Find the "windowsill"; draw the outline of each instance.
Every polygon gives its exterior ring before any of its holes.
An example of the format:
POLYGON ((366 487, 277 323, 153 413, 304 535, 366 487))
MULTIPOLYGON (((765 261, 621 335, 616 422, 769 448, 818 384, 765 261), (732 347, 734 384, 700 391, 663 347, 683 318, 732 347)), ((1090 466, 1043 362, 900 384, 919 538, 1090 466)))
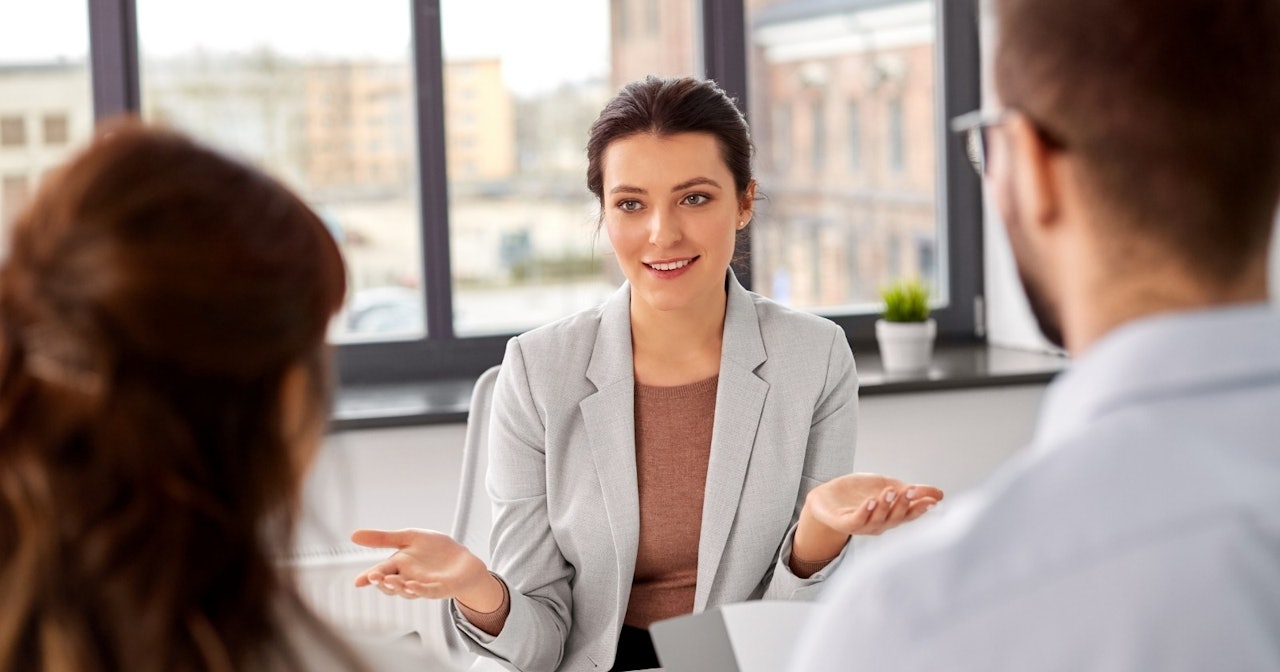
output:
MULTIPOLYGON (((884 373, 878 353, 871 351, 855 353, 859 376, 860 396, 955 390, 1018 385, 1045 384, 1068 366, 1068 360, 1061 356, 979 344, 958 344, 938 346, 928 371, 898 374, 884 373)), ((339 390, 331 430, 336 432, 360 429, 458 423, 466 423, 473 379, 450 379, 382 385, 346 387, 339 390)))
POLYGON ((860 396, 922 392, 1033 384, 1045 384, 1068 366, 1069 360, 1064 356, 1025 350, 979 344, 940 345, 936 350, 930 366, 926 371, 907 373, 885 373, 878 352, 855 352, 860 384, 860 396))

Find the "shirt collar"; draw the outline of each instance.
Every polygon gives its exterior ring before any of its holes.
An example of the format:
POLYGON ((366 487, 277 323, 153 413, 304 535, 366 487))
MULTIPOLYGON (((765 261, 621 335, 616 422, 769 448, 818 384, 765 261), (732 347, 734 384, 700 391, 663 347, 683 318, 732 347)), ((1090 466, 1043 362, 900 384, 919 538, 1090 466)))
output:
POLYGON ((1280 381, 1280 310, 1270 304, 1250 304, 1157 315, 1129 322, 1113 330, 1094 345, 1047 389, 1033 443, 1033 450, 1047 450, 1059 444, 1103 414, 1145 400, 1188 394, 1208 388, 1243 383, 1251 379, 1270 379, 1280 381))

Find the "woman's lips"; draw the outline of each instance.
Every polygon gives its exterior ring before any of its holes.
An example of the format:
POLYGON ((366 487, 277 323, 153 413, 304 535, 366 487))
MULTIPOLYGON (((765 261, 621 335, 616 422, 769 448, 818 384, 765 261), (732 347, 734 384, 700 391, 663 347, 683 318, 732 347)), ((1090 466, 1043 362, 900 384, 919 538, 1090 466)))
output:
POLYGON ((692 257, 692 258, 655 262, 643 262, 645 266, 651 274, 660 279, 670 279, 678 277, 686 272, 700 257, 692 257))

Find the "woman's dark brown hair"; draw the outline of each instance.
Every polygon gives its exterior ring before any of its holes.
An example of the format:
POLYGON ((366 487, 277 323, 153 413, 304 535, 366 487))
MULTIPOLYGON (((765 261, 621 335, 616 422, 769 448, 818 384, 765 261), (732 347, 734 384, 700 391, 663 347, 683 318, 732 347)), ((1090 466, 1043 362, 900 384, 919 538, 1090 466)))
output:
MULTIPOLYGON (((610 144, 616 140, 642 133, 648 133, 661 137, 684 133, 706 133, 715 137, 723 160, 733 176, 737 195, 742 200, 752 179, 751 158, 753 150, 747 122, 730 97, 713 81, 690 78, 663 78, 650 76, 626 85, 604 108, 590 129, 587 147, 587 187, 603 207, 603 168, 604 154, 610 144)), ((749 235, 743 229, 738 237, 749 235)))
POLYGON ((599 201, 603 201, 603 155, 609 144, 616 140, 640 133, 668 136, 683 133, 708 133, 716 138, 724 161, 734 178, 737 194, 743 195, 752 179, 751 162, 752 147, 748 125, 731 98, 715 82, 690 78, 662 78, 650 76, 645 79, 628 84, 607 104, 591 127, 587 146, 588 164, 587 182, 589 190, 599 201))
MULTIPOLYGON (((326 326, 346 293, 344 267, 337 246, 315 213, 274 180, 177 135, 125 121, 106 126, 90 147, 50 177, 14 226, 8 256, 0 267, 0 596, 0 670, 228 670, 301 668, 285 642, 285 618, 324 632, 275 565, 274 556, 289 543, 306 453, 295 428, 286 427, 283 390, 290 371, 307 371, 310 421, 321 422, 327 406, 326 326)), ((334 655, 355 665, 352 654, 334 644, 334 655)))

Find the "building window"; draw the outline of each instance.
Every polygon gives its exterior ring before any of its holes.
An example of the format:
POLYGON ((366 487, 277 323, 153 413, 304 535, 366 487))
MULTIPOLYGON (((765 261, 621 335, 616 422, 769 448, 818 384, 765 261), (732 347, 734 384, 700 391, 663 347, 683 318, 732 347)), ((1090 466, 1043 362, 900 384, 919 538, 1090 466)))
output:
POLYGON ((847 136, 846 140, 847 156, 847 165, 850 171, 856 172, 862 169, 862 137, 860 108, 858 100, 850 100, 846 108, 846 122, 847 136))
POLYGON ((63 145, 69 142, 68 119, 66 114, 51 114, 43 116, 43 131, 44 143, 47 145, 63 145))
POLYGON ((905 140, 904 135, 903 104, 901 96, 889 100, 887 107, 887 149, 889 169, 895 173, 903 173, 905 166, 905 140))
POLYGON ((815 174, 820 174, 825 167, 826 155, 825 151, 827 140, 825 113, 825 106, 822 98, 812 102, 810 111, 812 127, 811 152, 812 168, 815 174))
POLYGON ((0 146, 5 147, 19 147, 26 145, 26 131, 25 118, 21 116, 6 116, 0 118, 0 146))
POLYGON ((612 5, 613 13, 613 20, 612 24, 616 37, 620 42, 628 40, 632 37, 632 30, 629 12, 631 4, 629 0, 615 0, 612 5))
POLYGON ((886 253, 886 273, 887 277, 894 279, 903 277, 902 270, 902 255, 901 234, 893 232, 888 235, 886 253))
POLYGON ((793 140, 791 117, 791 105, 785 101, 774 104, 773 111, 773 120, 774 130, 771 140, 771 154, 777 176, 781 179, 790 166, 790 159, 793 140))
POLYGON ((845 240, 843 246, 845 254, 844 267, 845 275, 845 292, 855 294, 862 290, 857 285, 861 276, 861 261, 860 257, 861 247, 867 243, 863 236, 858 235, 852 227, 844 227, 845 240))
POLYGON ((936 261, 935 240, 931 237, 918 236, 916 240, 918 276, 924 283, 931 286, 936 280, 937 274, 936 261))

